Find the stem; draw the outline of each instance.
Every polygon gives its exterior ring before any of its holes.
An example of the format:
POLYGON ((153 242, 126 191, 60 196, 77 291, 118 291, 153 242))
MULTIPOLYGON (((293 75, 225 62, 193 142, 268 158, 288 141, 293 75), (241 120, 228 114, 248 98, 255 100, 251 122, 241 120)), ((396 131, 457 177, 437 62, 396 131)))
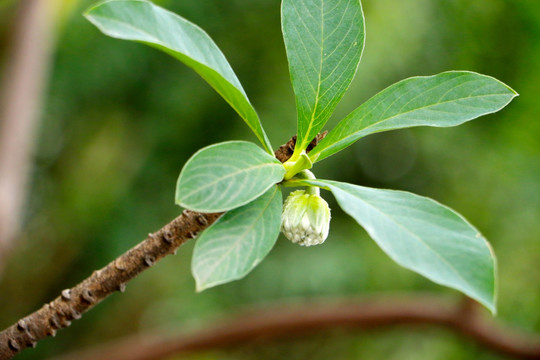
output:
MULTIPOLYGON (((296 177, 300 179, 315 180, 317 180, 315 176, 312 172, 308 170, 301 171, 303 172, 298 173, 296 177)), ((320 188, 316 186, 306 186, 306 192, 311 195, 315 195, 320 196, 320 188)))
POLYGON ((300 172, 296 175, 297 178, 302 179, 312 180, 316 180, 316 178, 314 174, 310 171, 308 170, 304 170, 300 172))
POLYGON ((286 170, 286 173, 284 177, 285 180, 288 180, 300 172, 304 170, 310 169, 312 167, 312 163, 309 157, 305 151, 303 151, 298 158, 297 156, 297 160, 293 160, 294 154, 288 161, 283 164, 286 170))

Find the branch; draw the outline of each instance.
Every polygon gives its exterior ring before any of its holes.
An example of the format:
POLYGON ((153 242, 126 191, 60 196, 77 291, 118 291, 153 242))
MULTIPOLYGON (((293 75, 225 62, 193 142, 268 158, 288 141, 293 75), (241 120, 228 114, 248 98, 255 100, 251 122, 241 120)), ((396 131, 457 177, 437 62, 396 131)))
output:
POLYGON ((8 55, 8 63, 4 71, 0 101, 0 197, 1 201, 0 206, 0 272, 12 242, 18 231, 23 205, 25 201, 29 170, 31 162, 32 151, 34 147, 35 130, 38 124, 43 93, 53 42, 53 11, 49 2, 40 0, 27 0, 21 1, 12 38, 12 48, 8 55))
MULTIPOLYGON (((94 271, 92 275, 74 287, 63 291, 61 295, 35 312, 20 320, 0 333, 0 360, 10 359, 25 348, 30 347, 35 347, 38 341, 49 336, 54 336, 57 330, 70 326, 72 320, 79 319, 83 313, 89 310, 116 291, 124 291, 126 283, 167 255, 175 253, 179 246, 196 235, 214 222, 222 213, 205 214, 186 210, 180 216, 158 231, 150 234, 145 240, 110 263, 100 270, 94 271)), ((289 159, 284 149, 288 147, 284 145, 275 152, 276 157, 283 162, 289 159)), ((327 132, 317 135, 310 145, 309 151, 325 136, 327 132)), ((286 145, 296 140, 294 136, 286 145)))
POLYGON ((117 291, 124 291, 126 283, 167 255, 175 253, 178 247, 214 222, 222 213, 204 214, 185 210, 180 216, 158 231, 150 234, 145 240, 116 259, 103 268, 93 272, 91 276, 73 288, 65 290, 54 300, 0 333, 0 359, 10 359, 23 349, 30 346, 34 347, 38 341, 48 336, 54 336, 57 330, 69 326, 72 320, 79 319, 83 313, 89 310, 111 294, 117 291))
POLYGON ((116 343, 70 354, 60 357, 55 360, 86 360, 97 359, 120 360, 156 360, 191 352, 229 348, 255 341, 269 341, 309 335, 315 332, 339 327, 363 330, 398 325, 425 324, 448 328, 495 352, 521 359, 540 359, 540 338, 528 338, 509 329, 504 329, 491 320, 482 318, 465 301, 465 306, 442 301, 436 298, 418 297, 406 301, 401 300, 376 299, 356 301, 335 301, 330 305, 326 303, 314 304, 280 305, 258 310, 245 311, 206 329, 173 337, 158 334, 132 337, 116 343))

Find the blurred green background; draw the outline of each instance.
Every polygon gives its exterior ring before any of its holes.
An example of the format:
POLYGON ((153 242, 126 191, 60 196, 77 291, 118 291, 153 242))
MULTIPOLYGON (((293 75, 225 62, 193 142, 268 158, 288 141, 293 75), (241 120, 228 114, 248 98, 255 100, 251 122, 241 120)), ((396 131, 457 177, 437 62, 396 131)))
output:
MULTIPOLYGON (((4 328, 78 282, 180 214, 173 200, 176 179, 184 162, 198 149, 212 143, 234 139, 257 141, 233 110, 196 74, 172 58, 153 49, 105 37, 80 15, 93 1, 70 1, 58 22, 58 33, 43 110, 23 231, 0 282, 0 328, 4 328)), ((470 70, 494 76, 514 88, 521 95, 502 111, 452 129, 419 128, 372 135, 314 168, 316 176, 371 186, 406 190, 436 199, 463 214, 492 242, 499 264, 499 320, 527 332, 540 332, 540 87, 540 3, 536 0, 363 0, 367 27, 366 49, 355 79, 327 128, 371 96, 396 81, 415 75, 429 75, 452 69, 470 70)), ((338 208, 329 193, 325 195, 333 210, 330 237, 323 246, 302 249, 281 238, 266 260, 245 279, 196 294, 189 268, 193 241, 127 285, 126 294, 115 294, 66 330, 19 355, 21 359, 42 359, 131 334, 152 331, 174 332, 204 327, 217 317, 243 307, 287 300, 307 303, 312 299, 374 295, 399 296, 404 293, 429 293, 459 300, 460 294, 434 284, 394 264, 351 219, 338 208)), ((255 106, 275 148, 295 134, 295 106, 280 29, 279 0, 155 1, 203 27, 222 49, 255 106)), ((188 359, 504 359, 444 329, 397 327, 370 333, 335 331, 299 340, 242 347, 234 350, 193 355, 188 359)), ((17 1, 0 2, 0 42, 6 46, 12 27, 17 1)), ((3 64, 9 54, 2 46, 3 64)))

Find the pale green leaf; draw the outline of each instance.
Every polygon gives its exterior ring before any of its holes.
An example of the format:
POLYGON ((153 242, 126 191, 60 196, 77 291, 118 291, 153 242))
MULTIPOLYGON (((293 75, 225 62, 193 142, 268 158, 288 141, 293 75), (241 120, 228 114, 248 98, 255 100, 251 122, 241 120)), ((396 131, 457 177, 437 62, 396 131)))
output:
POLYGON ((390 130, 418 126, 448 127, 458 125, 483 115, 495 112, 507 105, 518 94, 501 82, 491 77, 467 71, 451 71, 428 77, 415 77, 404 80, 390 86, 373 97, 355 110, 338 124, 314 149, 310 154, 312 160, 319 161, 345 148, 364 136, 374 133, 390 130))
POLYGON ((365 32, 362 8, 359 0, 282 0, 282 29, 288 57, 290 74, 296 98, 298 117, 298 133, 297 148, 304 149, 323 127, 341 99, 353 78, 360 60, 364 44, 365 32))
POLYGON ((270 251, 276 242, 280 229, 280 221, 282 209, 282 199, 280 186, 273 186, 262 196, 244 206, 227 212, 202 234, 195 245, 192 262, 192 271, 196 280, 197 292, 208 288, 242 278, 248 274, 270 251))
POLYGON ((96 26, 105 34, 115 38, 140 42, 156 48, 174 57, 193 69, 213 87, 239 114, 256 135, 268 152, 272 154, 272 147, 261 125, 260 120, 235 74, 223 54, 206 32, 196 25, 177 15, 147 1, 139 0, 118 0, 101 3, 89 9, 85 14, 86 18, 96 26))
POLYGON ((220 212, 236 208, 252 201, 264 193, 274 184, 281 181, 285 173, 282 163, 253 143, 242 141, 231 141, 212 145, 204 148, 195 153, 185 164, 178 179, 175 198, 177 204, 191 210, 203 212, 220 212))
POLYGON ((414 271, 439 284, 454 288, 479 301, 494 313, 496 312, 495 275, 496 260, 488 241, 461 215, 431 199, 401 191, 376 189, 328 180, 304 180, 300 183, 322 186, 332 191, 342 209, 356 220, 394 261, 404 267, 414 271))

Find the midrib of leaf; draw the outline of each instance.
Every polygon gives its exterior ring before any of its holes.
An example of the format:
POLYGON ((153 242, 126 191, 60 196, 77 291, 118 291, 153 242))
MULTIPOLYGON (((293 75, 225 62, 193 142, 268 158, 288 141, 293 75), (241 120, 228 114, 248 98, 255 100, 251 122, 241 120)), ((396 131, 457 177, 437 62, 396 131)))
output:
MULTIPOLYGON (((276 194, 277 190, 275 188, 273 193, 269 200, 263 208, 259 215, 256 219, 241 235, 236 238, 238 239, 234 242, 234 246, 230 246, 228 250, 220 257, 214 262, 213 267, 211 264, 210 268, 211 270, 207 273, 211 274, 225 259, 232 251, 238 247, 238 244, 241 240, 248 232, 254 228, 257 223, 263 216, 266 211, 272 202, 276 194)), ((209 274, 204 280, 208 279, 209 274)), ((211 284, 206 284, 209 285, 211 284)))
MULTIPOLYGON (((376 126, 385 121, 388 121, 401 116, 417 111, 424 110, 440 105, 460 100, 466 100, 476 98, 484 98, 496 96, 504 96, 507 94, 501 93, 496 94, 478 95, 463 97, 458 99, 450 100, 434 103, 409 110, 409 111, 402 112, 386 118, 380 118, 375 122, 364 127, 352 133, 325 147, 317 147, 311 152, 310 157, 314 158, 315 155, 323 152, 326 150, 336 146, 341 143, 345 142, 350 139, 356 137, 358 133, 362 132, 376 126)), ((431 88, 427 89, 420 93, 401 107, 403 108, 415 99, 430 91, 432 91, 438 87, 443 85, 446 83, 441 83, 431 88)), ((391 106, 409 92, 405 92, 392 102, 386 109, 383 114, 389 110, 391 106)), ((372 110, 365 113, 358 121, 361 122, 374 111, 372 110)), ((475 80, 470 80, 462 84, 459 84, 445 93, 444 95, 462 85, 475 80)), ((459 105, 462 107, 466 106, 475 108, 473 105, 459 105)), ((496 112, 498 110, 494 110, 485 114, 496 112)), ((514 96, 512 96, 507 103, 511 101, 514 96)), ((384 99, 380 100, 384 102, 384 99)))
MULTIPOLYGON (((346 57, 342 57, 339 61, 336 67, 329 73, 325 79, 321 80, 321 83, 332 76, 334 73, 340 69, 340 65, 343 60, 346 57)), ((335 84, 339 82, 344 73, 342 72, 339 78, 336 79, 320 97, 325 97, 326 93, 333 89, 334 89, 335 84)), ((334 51, 327 55, 326 58, 329 58, 336 51, 339 46, 344 41, 342 40, 338 45, 334 51)), ((349 26, 348 32, 342 37, 345 38, 351 32, 353 28, 349 26)), ((345 65, 348 65, 356 60, 353 59, 349 59, 349 63, 345 65)), ((326 107, 331 106, 331 103, 329 102, 326 107)), ((347 50, 349 51, 353 48, 351 47, 347 50)), ((323 111, 326 109, 324 107, 323 111)), ((348 66, 344 66, 342 67, 346 67, 348 66)))
POLYGON ((450 270, 469 287, 469 291, 470 290, 475 288, 464 278, 462 276, 455 267, 434 250, 429 244, 424 241, 417 235, 409 230, 397 221, 393 219, 393 217, 387 213, 378 208, 370 202, 355 195, 352 196, 363 202, 371 208, 375 210, 400 228, 405 232, 409 234, 438 258, 447 265, 450 270))
MULTIPOLYGON (((383 119, 378 121, 377 124, 383 121, 390 120, 395 117, 415 111, 421 110, 425 108, 442 104, 453 100, 449 100, 444 102, 439 101, 451 91, 474 80, 469 80, 449 89, 435 102, 429 105, 423 107, 412 109, 402 113, 402 109, 406 108, 409 104, 426 93, 434 90, 446 84, 448 82, 443 82, 425 90, 421 92, 412 98, 401 107, 398 114, 385 118, 384 117, 386 113, 394 104, 409 93, 411 91, 405 92, 398 97, 391 103, 389 105, 381 115, 383 119)), ((452 81, 457 78, 454 78, 447 81, 452 81)), ((365 117, 365 116, 361 118, 362 121, 365 117)), ((372 125, 365 127, 368 128, 372 125)))
POLYGON ((275 164, 268 163, 264 164, 261 164, 250 167, 246 169, 241 169, 229 174, 216 179, 211 182, 208 183, 203 186, 198 187, 195 191, 191 192, 189 196, 186 197, 189 198, 193 196, 199 192, 204 190, 209 187, 217 183, 229 178, 237 175, 244 172, 250 172, 254 170, 262 167, 271 166, 276 166, 279 164, 275 164))
MULTIPOLYGON (((377 125, 384 121, 387 121, 400 116, 413 112, 430 108, 431 107, 451 102, 455 101, 457 100, 447 100, 449 101, 444 101, 417 108, 404 112, 397 114, 387 118, 382 119, 359 130, 358 132, 368 129, 377 125)), ((505 94, 492 94, 488 95, 478 95, 461 98, 458 100, 463 100, 470 99, 478 97, 483 97, 500 96, 505 94)), ((347 139, 355 135, 350 135, 342 139, 347 139)), ((367 114, 360 119, 363 120, 367 114)), ((475 107, 473 106, 467 105, 470 107, 475 107)), ((460 106, 466 106, 461 104, 460 106)))
MULTIPOLYGON (((137 31, 148 36, 154 41, 159 44, 163 46, 167 46, 152 34, 140 28, 134 26, 129 23, 121 21, 116 19, 101 15, 97 16, 96 15, 92 15, 93 17, 98 18, 106 19, 112 22, 116 23, 121 24, 126 27, 137 31)), ((92 22, 92 17, 88 19, 92 22)), ((129 0, 132 1, 134 0, 129 0)))
POLYGON ((319 104, 320 97, 319 97, 321 85, 322 83, 321 78, 323 66, 324 44, 324 0, 321 3, 321 37, 319 70, 318 75, 318 81, 316 94, 315 105, 312 111, 310 120, 307 131, 305 131, 303 140, 299 148, 304 149, 309 144, 311 140, 307 140, 306 136, 310 133, 313 126, 313 122, 315 121, 315 115, 317 111, 319 104))

